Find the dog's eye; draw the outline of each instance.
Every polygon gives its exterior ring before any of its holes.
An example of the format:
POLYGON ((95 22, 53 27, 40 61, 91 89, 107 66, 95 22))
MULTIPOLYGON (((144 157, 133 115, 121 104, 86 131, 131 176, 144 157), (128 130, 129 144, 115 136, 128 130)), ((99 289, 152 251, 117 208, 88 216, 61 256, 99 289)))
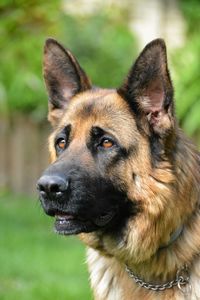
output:
POLYGON ((108 138, 104 138, 104 140, 103 138, 100 144, 100 146, 106 149, 111 148, 114 144, 114 142, 110 139, 108 138))
POLYGON ((56 145, 59 150, 64 150, 66 147, 66 140, 63 138, 59 138, 57 141, 56 145))

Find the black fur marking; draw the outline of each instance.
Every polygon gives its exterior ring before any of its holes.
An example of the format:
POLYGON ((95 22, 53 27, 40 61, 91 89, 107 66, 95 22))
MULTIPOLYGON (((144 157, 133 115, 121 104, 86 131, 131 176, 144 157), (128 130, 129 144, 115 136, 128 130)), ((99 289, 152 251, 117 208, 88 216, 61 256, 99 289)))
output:
POLYGON ((90 103, 86 105, 83 105, 82 110, 80 112, 81 117, 82 117, 86 119, 92 115, 95 107, 95 104, 94 103, 90 103))
POLYGON ((105 171, 107 169, 112 167, 121 161, 124 161, 128 159, 130 155, 136 154, 138 150, 137 145, 133 145, 131 146, 127 149, 122 146, 114 137, 110 137, 108 133, 107 135, 104 130, 102 128, 96 127, 92 127, 90 135, 90 139, 87 144, 88 148, 95 159, 97 164, 99 164, 100 169, 105 171), (110 149, 105 149, 99 146, 100 142, 101 144, 101 139, 105 137, 110 139, 113 141, 113 145, 110 149))
POLYGON ((125 161, 126 160, 133 154, 137 155, 137 146, 135 145, 133 146, 132 146, 128 149, 123 148, 119 148, 117 151, 117 155, 116 153, 115 155, 111 160, 108 165, 109 168, 112 167, 121 161, 125 161))
POLYGON ((129 90, 125 91, 124 89, 120 88, 118 90, 117 88, 117 93, 125 100, 133 112, 136 118, 140 118, 141 113, 141 109, 139 108, 139 104, 129 90))
MULTIPOLYGON (((75 216, 76 220, 80 220, 82 222, 76 222, 73 226, 77 225, 77 229, 73 227, 73 233, 88 232, 99 230, 108 231, 108 232, 116 230, 123 226, 130 215, 134 215, 138 212, 137 203, 128 200, 125 193, 117 187, 115 187, 111 181, 96 174, 96 176, 91 176, 89 172, 80 166, 71 165, 67 165, 63 162, 58 162, 52 165, 45 171, 45 175, 60 176, 68 182, 69 188, 63 195, 61 198, 57 199, 53 193, 40 198, 43 207, 46 213, 50 215, 63 214, 75 216), (102 216, 111 212, 112 211, 113 217, 104 227, 96 225, 99 223, 96 220, 102 216)), ((70 228, 67 234, 71 234, 72 227, 70 228)))
POLYGON ((151 151, 151 156, 152 166, 155 166, 157 162, 159 162, 163 160, 162 156, 163 154, 164 148, 162 143, 161 142, 159 137, 154 134, 149 137, 149 143, 151 151))
POLYGON ((105 132, 102 128, 95 126, 93 128, 92 126, 91 133, 92 138, 96 138, 100 137, 105 134, 105 132))
MULTIPOLYGON (((87 146, 88 148, 94 156, 98 154, 100 151, 100 147, 99 147, 101 143, 102 138, 107 138, 113 141, 113 147, 111 148, 115 149, 118 148, 118 143, 114 137, 108 133, 103 130, 102 128, 94 126, 94 127, 91 128, 90 134, 90 138, 87 143, 87 146)), ((104 151, 112 151, 112 149, 108 149, 104 151)), ((102 148, 101 150, 103 150, 102 148)))
POLYGON ((54 148, 55 146, 57 156, 59 155, 69 146, 70 140, 71 125, 70 124, 66 126, 56 135, 54 143, 54 148), (58 149, 57 145, 57 141, 61 138, 62 138, 66 141, 66 145, 64 150, 58 149))

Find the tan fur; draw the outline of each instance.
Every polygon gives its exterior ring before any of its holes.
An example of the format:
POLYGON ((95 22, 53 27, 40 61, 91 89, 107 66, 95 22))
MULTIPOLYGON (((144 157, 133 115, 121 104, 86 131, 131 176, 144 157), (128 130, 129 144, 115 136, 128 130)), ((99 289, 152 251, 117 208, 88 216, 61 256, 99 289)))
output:
MULTIPOLYGON (((169 107, 168 112, 159 106, 164 95, 162 78, 166 77, 166 89, 170 87, 171 83, 166 65, 165 48, 162 41, 156 41, 145 49, 136 63, 135 72, 144 65, 145 59, 150 61, 154 59, 157 64, 151 48, 154 47, 161 57, 161 68, 154 67, 159 74, 158 81, 152 83, 150 78, 148 87, 143 91, 138 82, 134 83, 133 98, 137 96, 141 98, 139 109, 144 110, 145 114, 138 120, 128 104, 120 94, 114 90, 102 89, 91 89, 74 94, 71 101, 62 109, 54 108, 49 111, 49 119, 57 123, 56 128, 48 141, 52 163, 57 159, 54 144, 55 137, 62 128, 70 124, 72 128, 71 139, 66 156, 68 160, 78 158, 81 164, 92 174, 96 167, 94 159, 86 145, 92 126, 98 126, 108 131, 127 149, 132 149, 131 153, 128 158, 106 169, 106 177, 113 182, 117 182, 118 187, 126 191, 129 201, 137 201, 142 210, 136 216, 129 218, 125 227, 118 235, 111 235, 99 231, 79 234, 80 239, 88 246, 87 259, 90 275, 91 285, 94 291, 95 300, 188 300, 200 300, 200 213, 199 209, 200 191, 200 162, 199 153, 177 126, 173 113, 173 107, 169 107), (189 267, 191 290, 188 295, 181 292, 177 286, 160 292, 149 291, 141 287, 132 280, 125 270, 125 263, 137 275, 147 282, 158 283, 164 283, 175 279, 177 270, 185 264, 189 267), (152 163, 151 150, 149 146, 150 126, 147 125, 147 118, 154 130, 162 137, 163 149, 160 160, 152 163), (161 248, 162 245, 168 245, 172 233, 180 226, 183 226, 183 230, 179 237, 171 245, 161 248), (143 127, 143 132, 138 130, 138 126, 143 127), (55 117, 57 109, 59 116, 55 117), (154 114, 157 109, 159 114, 154 114)), ((127 89, 128 79, 121 91, 127 89)), ((63 48, 59 48, 63 55, 63 48)), ((49 66, 49 60, 45 65, 49 66)))

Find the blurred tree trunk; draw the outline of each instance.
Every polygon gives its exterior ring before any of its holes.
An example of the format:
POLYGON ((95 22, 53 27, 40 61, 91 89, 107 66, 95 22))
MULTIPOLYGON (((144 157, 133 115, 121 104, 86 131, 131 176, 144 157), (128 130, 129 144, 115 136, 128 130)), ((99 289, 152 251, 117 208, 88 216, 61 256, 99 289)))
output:
POLYGON ((144 47, 148 42, 156 38, 161 37, 165 39, 170 49, 182 46, 184 44, 185 34, 185 23, 179 7, 179 1, 177 0, 104 0, 93 0, 89 1, 81 0, 74 0, 73 2, 69 1, 63 1, 63 8, 65 12, 74 15, 91 15, 103 9, 118 7, 121 11, 127 11, 130 27, 134 35, 137 36, 140 48, 144 47))
POLYGON ((21 194, 33 195, 36 194, 36 184, 37 180, 48 163, 48 142, 47 142, 49 131, 49 126, 45 123, 38 123, 33 121, 30 117, 23 115, 16 115, 8 119, 9 118, 1 118, 0 123, 0 137, 1 141, 0 154, 0 188, 11 190, 13 192, 21 194))
POLYGON ((165 39, 170 49, 182 46, 184 44, 185 32, 185 24, 180 10, 178 6, 178 1, 174 0, 153 0, 149 1, 145 0, 127 0, 131 6, 131 15, 130 26, 132 30, 137 37, 141 48, 150 41, 156 38, 161 37, 165 39))

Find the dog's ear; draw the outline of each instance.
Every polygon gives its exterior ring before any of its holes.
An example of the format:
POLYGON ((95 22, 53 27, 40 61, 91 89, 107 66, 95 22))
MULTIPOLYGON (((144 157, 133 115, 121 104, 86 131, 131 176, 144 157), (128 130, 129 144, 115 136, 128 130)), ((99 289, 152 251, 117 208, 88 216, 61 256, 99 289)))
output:
POLYGON ((167 64, 167 56, 165 42, 161 39, 156 39, 147 45, 137 59, 130 71, 126 80, 122 86, 118 91, 128 101, 136 115, 141 119, 146 119, 153 131, 160 135, 164 134, 172 128, 174 123, 173 88, 167 64))
POLYGON ((49 96, 49 113, 48 118, 54 127, 60 119, 71 98, 78 93, 86 90, 91 88, 91 84, 88 78, 83 70, 80 66, 76 59, 71 53, 68 49, 66 49, 55 40, 50 38, 46 40, 44 51, 44 56, 43 69, 44 77, 47 89, 49 96))

